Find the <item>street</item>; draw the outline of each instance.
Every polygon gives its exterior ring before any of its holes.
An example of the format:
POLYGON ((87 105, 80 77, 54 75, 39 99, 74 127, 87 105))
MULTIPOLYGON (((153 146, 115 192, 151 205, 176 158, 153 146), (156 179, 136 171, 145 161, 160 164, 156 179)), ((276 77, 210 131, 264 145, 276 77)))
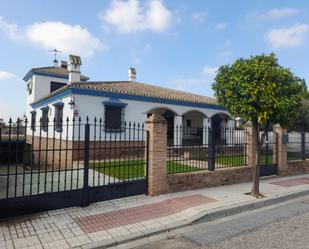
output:
POLYGON ((192 248, 215 249, 229 249, 227 248, 248 249, 285 248, 302 249, 309 248, 309 238, 308 234, 309 228, 309 196, 307 196, 277 205, 252 211, 229 217, 212 222, 203 223, 192 225, 189 229, 186 228, 176 236, 136 248, 137 249, 188 249, 192 248))

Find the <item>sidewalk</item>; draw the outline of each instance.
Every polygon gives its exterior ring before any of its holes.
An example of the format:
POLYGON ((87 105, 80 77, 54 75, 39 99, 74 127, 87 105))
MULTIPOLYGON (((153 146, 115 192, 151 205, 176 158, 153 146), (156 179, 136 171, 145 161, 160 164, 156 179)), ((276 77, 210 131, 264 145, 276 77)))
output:
POLYGON ((0 249, 7 248, 99 248, 117 245, 134 239, 140 238, 187 225, 203 217, 203 220, 210 220, 269 205, 302 195, 309 194, 309 175, 301 175, 292 177, 274 177, 261 180, 261 192, 266 198, 259 199, 243 194, 251 190, 251 183, 245 183, 162 195, 157 197, 139 196, 96 203, 85 208, 77 207, 45 212, 21 217, 0 222, 0 249))

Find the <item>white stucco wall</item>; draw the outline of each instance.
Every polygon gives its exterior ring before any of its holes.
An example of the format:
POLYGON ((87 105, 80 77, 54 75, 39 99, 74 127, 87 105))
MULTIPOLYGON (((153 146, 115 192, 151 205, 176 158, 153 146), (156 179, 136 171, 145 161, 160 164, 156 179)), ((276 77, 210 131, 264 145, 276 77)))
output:
MULTIPOLYGON (((98 121, 101 117, 104 123, 104 106, 103 102, 111 99, 106 97, 78 94, 76 94, 59 99, 45 105, 41 105, 37 108, 33 109, 30 104, 34 101, 48 95, 50 91, 50 81, 65 83, 68 81, 64 79, 42 76, 33 76, 33 90, 31 95, 27 96, 27 109, 26 114, 29 121, 29 128, 30 130, 31 117, 30 112, 36 110, 36 116, 37 126, 39 126, 39 121, 42 116, 42 112, 41 108, 45 106, 49 107, 48 117, 51 122, 54 118, 55 112, 55 108, 53 104, 57 102, 64 102, 63 113, 63 120, 65 121, 68 116, 71 125, 74 113, 78 113, 78 116, 75 116, 76 120, 76 124, 79 117, 82 119, 80 133, 77 125, 74 131, 75 137, 74 139, 77 140, 77 134, 79 134, 82 141, 84 138, 84 125, 86 122, 86 117, 90 118, 88 123, 93 124, 96 117, 98 121), (73 108, 68 104, 73 97, 75 105, 73 108)), ((139 123, 141 127, 147 118, 147 113, 152 113, 154 109, 162 108, 170 110, 175 113, 174 125, 178 125, 186 126, 186 120, 190 118, 192 126, 202 126, 206 124, 210 125, 210 118, 214 115, 220 113, 228 114, 227 111, 208 108, 196 107, 181 105, 160 103, 135 100, 124 99, 119 98, 120 101, 127 104, 124 109, 124 122, 128 123, 139 123)), ((113 140, 123 139, 124 134, 108 134, 107 137, 109 137, 113 140)), ((70 125, 68 135, 69 139, 72 139, 73 130, 70 125)), ((62 139, 66 137, 66 128, 64 127, 62 135, 62 139)), ((51 128, 48 133, 48 137, 53 137, 53 131, 51 128)), ((55 138, 59 138, 60 134, 56 130, 55 134, 55 138)), ((34 133, 36 136, 40 134, 39 128, 34 133)), ((41 136, 47 136, 46 132, 41 131, 41 136)), ((91 140, 93 137, 93 125, 91 131, 91 140)), ((134 134, 126 134, 127 137, 134 134)), ((97 129, 99 126, 99 122, 97 122, 97 129)), ((32 131, 28 133, 32 135, 32 131)))
MULTIPOLYGON (((36 109, 33 109, 30 104, 46 96, 50 93, 50 86, 51 82, 68 83, 68 81, 69 80, 60 78, 37 75, 32 75, 32 77, 28 80, 26 84, 30 81, 32 81, 32 92, 30 95, 27 91, 26 94, 27 94, 26 101, 26 111, 25 113, 28 120, 28 126, 30 126, 31 120, 31 111, 36 111, 37 113, 36 118, 37 122, 37 126, 39 126, 39 121, 42 115, 40 108, 36 109)), ((49 111, 49 119, 53 121, 54 113, 53 115, 54 107, 51 102, 50 107, 51 107, 49 111)), ((64 109, 64 113, 68 111, 64 109)), ((31 133, 28 134, 32 134, 32 131, 31 133)), ((36 133, 38 132, 37 130, 36 133)))
MULTIPOLYGON (((118 99, 127 104, 124 110, 124 120, 127 124, 131 122, 142 125, 147 118, 147 113, 157 108, 166 108, 176 113, 177 116, 180 117, 185 116, 183 118, 179 118, 176 120, 182 120, 181 124, 185 126, 185 120, 192 117, 192 125, 201 126, 203 125, 203 119, 198 119, 203 116, 192 113, 188 114, 188 112, 193 111, 197 111, 203 114, 209 118, 214 115, 218 113, 224 113, 228 114, 227 111, 218 110, 209 108, 205 108, 186 106, 171 104, 163 104, 159 103, 124 99, 118 99)), ((94 96, 84 95, 74 95, 75 102, 75 106, 74 108, 78 113, 84 124, 87 115, 91 124, 92 122, 93 124, 94 118, 100 119, 101 117, 104 122, 104 106, 103 102, 108 100, 111 98, 94 96)), ((122 135, 113 134, 112 139, 114 139, 122 135)), ((81 137, 84 137, 83 128, 82 130, 81 137)))
POLYGON ((33 109, 31 109, 36 111, 36 130, 34 131, 31 130, 31 117, 29 113, 28 134, 31 135, 38 136, 41 134, 42 137, 46 137, 48 135, 49 138, 54 137, 58 139, 60 138, 60 135, 64 140, 65 139, 67 135, 67 130, 68 132, 68 139, 71 139, 73 128, 72 129, 73 110, 68 103, 71 101, 71 97, 67 95, 67 97, 60 99, 39 107, 40 108, 33 109), (62 134, 56 130, 54 134, 53 127, 53 121, 55 117, 55 108, 56 108, 53 104, 59 102, 60 102, 64 103, 63 110, 63 130, 62 134), (42 128, 40 132, 40 120, 42 117, 42 112, 41 108, 48 106, 49 108, 48 112, 49 126, 48 132, 42 130, 42 128), (69 124, 67 127, 66 119, 69 118, 69 124), (68 126, 68 131, 67 129, 68 126))

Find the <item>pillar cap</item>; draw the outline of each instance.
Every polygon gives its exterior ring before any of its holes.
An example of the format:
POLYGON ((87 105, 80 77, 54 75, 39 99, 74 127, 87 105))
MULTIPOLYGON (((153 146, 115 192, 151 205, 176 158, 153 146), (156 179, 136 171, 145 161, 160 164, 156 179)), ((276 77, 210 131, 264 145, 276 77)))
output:
POLYGON ((253 127, 252 121, 247 121, 244 125, 244 127, 253 127))
POLYGON ((167 124, 167 121, 159 114, 152 114, 151 116, 147 118, 146 123, 158 123, 167 124))

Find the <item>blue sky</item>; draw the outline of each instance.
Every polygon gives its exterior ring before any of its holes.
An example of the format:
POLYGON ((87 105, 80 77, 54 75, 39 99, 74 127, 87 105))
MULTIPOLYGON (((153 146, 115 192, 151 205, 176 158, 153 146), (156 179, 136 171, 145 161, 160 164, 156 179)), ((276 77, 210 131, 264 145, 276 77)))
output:
POLYGON ((246 57, 257 54, 275 52, 281 64, 290 68, 298 76, 304 78, 309 82, 309 2, 300 0, 255 1, 237 0, 230 1, 218 0, 214 1, 200 0, 189 1, 179 0, 151 0, 147 1, 137 0, 122 1, 118 0, 93 0, 89 1, 75 0, 55 0, 49 1, 31 0, 23 1, 12 0, 8 1, 0 0, 1 5, 0 12, 0 82, 1 86, 0 97, 0 117, 23 115, 25 107, 25 84, 21 79, 30 68, 51 65, 53 57, 47 50, 55 48, 64 51, 58 58, 66 60, 69 53, 80 54, 83 62, 82 72, 93 80, 126 80, 128 67, 132 66, 136 67, 138 81, 205 95, 212 96, 211 84, 216 70, 220 65, 229 63, 240 57, 246 57))

